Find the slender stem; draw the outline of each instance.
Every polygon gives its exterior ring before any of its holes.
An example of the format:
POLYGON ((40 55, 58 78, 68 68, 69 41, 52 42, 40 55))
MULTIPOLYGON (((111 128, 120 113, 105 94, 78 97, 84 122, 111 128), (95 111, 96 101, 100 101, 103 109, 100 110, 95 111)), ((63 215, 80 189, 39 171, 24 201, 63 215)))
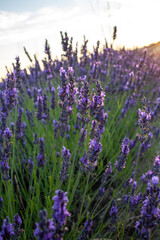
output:
POLYGON ((81 217, 84 203, 86 195, 87 190, 90 177, 91 173, 89 172, 87 179, 87 180, 84 193, 83 195, 82 202, 80 210, 78 217, 78 221, 77 226, 75 232, 76 235, 78 228, 78 227, 81 221, 81 217))

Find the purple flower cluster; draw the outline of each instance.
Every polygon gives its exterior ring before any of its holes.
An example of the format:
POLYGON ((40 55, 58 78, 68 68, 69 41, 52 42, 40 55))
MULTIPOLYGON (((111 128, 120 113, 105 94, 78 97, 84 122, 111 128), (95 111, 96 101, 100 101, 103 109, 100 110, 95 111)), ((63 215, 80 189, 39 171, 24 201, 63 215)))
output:
POLYGON ((59 124, 57 120, 55 120, 57 119, 53 120, 54 134, 54 138, 56 139, 58 134, 59 126, 59 124))
POLYGON ((54 75, 53 72, 52 64, 53 60, 52 60, 50 47, 47 39, 46 38, 45 45, 45 52, 47 55, 48 61, 45 62, 45 70, 44 70, 47 76, 47 79, 49 80, 54 77, 52 76, 54 75))
POLYGON ((44 123, 47 118, 49 121, 50 116, 49 111, 49 107, 47 105, 47 97, 45 93, 43 93, 41 89, 38 90, 39 96, 38 94, 36 103, 37 111, 35 114, 38 120, 42 120, 44 123))
POLYGON ((80 59, 80 64, 81 70, 84 69, 84 68, 86 65, 88 61, 87 50, 87 46, 88 40, 85 39, 85 36, 84 38, 84 42, 81 49, 81 55, 82 55, 80 59))
POLYGON ((62 240, 63 234, 64 236, 64 232, 63 228, 66 223, 66 220, 67 216, 70 216, 70 214, 67 209, 66 207, 68 200, 67 195, 66 197, 67 192, 63 192, 62 190, 57 190, 56 192, 56 196, 53 197, 54 203, 53 208, 52 206, 53 214, 53 218, 54 224, 56 231, 56 236, 58 240, 62 240))
POLYGON ((14 235, 13 239, 15 239, 15 240, 19 238, 22 232, 21 226, 22 224, 22 219, 21 218, 17 213, 14 217, 13 227, 14 229, 14 235))
POLYGON ((152 170, 150 170, 143 174, 141 178, 143 182, 148 183, 151 179, 154 175, 155 176, 159 175, 160 169, 160 157, 158 154, 157 157, 156 157, 153 165, 152 170))
POLYGON ((53 214, 53 219, 56 227, 61 228, 66 224, 66 217, 69 216, 70 216, 70 214, 67 210, 66 207, 68 200, 67 195, 66 197, 67 192, 63 192, 62 190, 57 190, 56 192, 56 196, 53 197, 54 203, 53 208, 52 206, 53 214))
POLYGON ((55 89, 52 85, 51 90, 52 97, 51 95, 50 102, 51 104, 50 105, 52 109, 55 109, 55 89))
POLYGON ((112 202, 112 206, 110 212, 110 216, 111 218, 110 219, 112 224, 115 224, 117 221, 118 209, 116 205, 116 201, 115 200, 112 202))
POLYGON ((5 97, 5 103, 8 109, 11 110, 12 110, 16 103, 17 95, 17 91, 18 93, 16 86, 15 88, 16 83, 15 79, 15 75, 13 72, 11 75, 7 74, 6 84, 6 88, 4 93, 5 97))
POLYGON ((64 55, 67 59, 70 67, 71 66, 72 66, 73 58, 73 54, 72 47, 73 49, 72 44, 73 39, 71 36, 70 41, 66 31, 63 36, 62 30, 60 33, 60 35, 61 33, 61 40, 62 48, 64 52, 64 53, 63 57, 64 55))
POLYGON ((92 172, 97 165, 98 158, 100 153, 102 149, 102 145, 98 138, 97 139, 95 138, 96 139, 91 139, 89 145, 89 149, 86 155, 84 152, 84 154, 81 158, 80 160, 82 168, 83 172, 84 171, 88 170, 92 172))
POLYGON ((22 232, 21 226, 22 224, 22 220, 21 218, 17 213, 14 217, 14 223, 10 223, 9 217, 5 218, 3 221, 2 229, 0 233, 0 239, 3 240, 18 240, 22 232))
POLYGON ((137 181, 133 181, 132 177, 130 181, 131 182, 129 182, 132 187, 132 190, 131 194, 128 194, 128 200, 127 198, 128 202, 130 199, 130 209, 131 211, 135 210, 135 209, 138 205, 139 204, 142 202, 142 193, 140 192, 137 194, 135 194, 135 191, 137 187, 137 181))
POLYGON ((15 136, 16 140, 18 140, 24 145, 26 144, 25 139, 26 133, 25 135, 26 124, 27 123, 23 122, 22 121, 23 108, 19 108, 18 111, 18 118, 16 123, 16 127, 15 136))
POLYGON ((16 57, 16 65, 14 70, 16 81, 16 86, 15 87, 21 92, 19 93, 23 93, 22 80, 21 76, 20 61, 19 57, 16 57))
POLYGON ((85 223, 84 227, 81 234, 78 239, 79 240, 89 240, 90 238, 89 239, 91 231, 93 224, 93 222, 91 218, 89 216, 89 218, 85 223))
POLYGON ((101 135, 102 133, 103 135, 105 123, 108 116, 107 113, 104 112, 104 102, 105 94, 101 86, 99 81, 96 82, 96 88, 97 94, 98 95, 94 94, 90 105, 90 114, 91 116, 95 116, 95 119, 98 123, 99 121, 99 127, 101 131, 101 135))
POLYGON ((68 72, 69 78, 68 91, 69 89, 68 96, 68 101, 69 109, 68 109, 71 114, 73 110, 73 108, 72 107, 76 101, 77 88, 75 86, 74 71, 72 67, 69 67, 68 72))
MULTIPOLYGON (((98 158, 100 153, 102 149, 101 139, 105 128, 106 120, 108 116, 107 113, 104 112, 104 101, 105 93, 104 93, 99 81, 97 81, 96 86, 97 95, 98 96, 94 95, 92 101, 89 106, 90 110, 90 115, 95 117, 95 120, 92 121, 92 127, 90 135, 91 137, 89 145, 89 149, 87 153, 82 156, 80 160, 82 167, 82 168, 84 171, 88 169, 88 170, 93 171, 94 169, 97 165, 98 158)), ((86 113, 87 107, 85 107, 85 109, 84 113, 86 113)), ((89 99, 89 94, 88 97, 89 99)))
POLYGON ((0 239, 2 239, 11 240, 14 235, 13 223, 10 223, 10 221, 8 217, 7 218, 3 220, 2 231, 1 229, 0 235, 0 239))
POLYGON ((52 240, 53 238, 55 228, 54 226, 53 219, 51 219, 47 220, 47 212, 45 209, 39 212, 40 223, 36 223, 36 228, 34 232, 34 236, 38 239, 36 240, 52 240))
POLYGON ((62 238, 63 236, 65 231, 64 226, 66 223, 66 217, 69 216, 70 216, 70 214, 67 210, 66 207, 68 200, 67 195, 66 197, 67 192, 63 192, 62 190, 57 190, 56 192, 56 196, 53 197, 54 203, 53 208, 52 206, 53 214, 53 218, 47 220, 47 212, 45 209, 39 212, 40 222, 38 223, 36 223, 36 228, 34 232, 34 236, 38 239, 36 240, 51 240, 53 239, 60 240, 64 239, 62 238))
POLYGON ((37 161, 38 167, 43 167, 45 163, 45 159, 44 148, 44 140, 42 136, 39 140, 40 148, 39 146, 40 150, 39 153, 37 157, 37 161))
MULTIPOLYGON (((69 117, 72 113, 73 107, 74 104, 76 99, 75 98, 77 92, 77 88, 75 86, 74 76, 74 72, 72 67, 70 67, 68 71, 69 77, 69 83, 67 83, 68 76, 66 71, 62 66, 60 69, 61 82, 61 86, 62 87, 58 86, 58 90, 59 90, 58 94, 60 101, 59 100, 59 105, 61 109, 61 113, 59 118, 59 122, 56 121, 58 120, 54 120, 53 127, 54 125, 54 136, 56 137, 58 133, 59 128, 60 130, 60 134, 63 138, 65 135, 67 130, 67 125, 69 118, 69 117)), ((69 137, 69 135, 65 136, 67 137, 69 137)))
POLYGON ((58 93, 60 100, 59 105, 61 108, 61 114, 59 118, 59 123, 60 133, 62 137, 64 137, 66 132, 68 119, 69 116, 68 115, 69 110, 68 99, 69 87, 67 83, 67 79, 68 77, 66 72, 65 69, 61 68, 60 70, 61 82, 62 87, 58 86, 59 93, 58 93))
POLYGON ((151 144, 151 140, 153 136, 152 132, 151 131, 150 120, 151 122, 151 113, 148 111, 146 98, 144 98, 142 102, 143 104, 143 110, 139 109, 138 112, 139 117, 138 124, 140 126, 141 130, 141 134, 139 134, 139 139, 141 143, 141 156, 149 147, 150 149, 151 144))
POLYGON ((150 182, 148 182, 147 187, 145 200, 143 202, 141 214, 141 217, 139 221, 136 221, 136 225, 135 226, 137 234, 143 239, 149 239, 152 231, 156 228, 160 220, 160 210, 158 204, 159 206, 160 198, 160 187, 158 186, 159 182, 159 177, 157 176, 153 176, 150 182))
POLYGON ((4 139, 4 142, 2 150, 1 148, 0 151, 1 160, 0 162, 1 170, 3 177, 4 180, 9 180, 9 172, 10 166, 8 165, 9 155, 10 157, 11 145, 11 139, 12 135, 10 129, 8 128, 7 127, 4 131, 3 135, 4 139))
POLYGON ((129 138, 127 138, 125 137, 122 142, 120 155, 118 156, 118 160, 116 161, 115 166, 116 166, 118 171, 124 170, 122 169, 125 168, 127 156, 128 155, 130 151, 129 144, 130 141, 129 138))
POLYGON ((78 96, 79 94, 79 99, 77 103, 77 108, 80 114, 81 114, 82 128, 84 128, 85 124, 89 122, 88 121, 89 119, 87 118, 89 106, 90 104, 89 95, 90 97, 89 90, 89 83, 86 78, 86 76, 84 76, 83 80, 82 78, 83 85, 79 91, 78 96))
POLYGON ((65 146, 63 146, 62 155, 64 159, 64 161, 62 163, 62 168, 60 174, 60 180, 63 182, 65 182, 68 176, 68 170, 71 163, 69 162, 71 155, 68 148, 67 150, 65 146))

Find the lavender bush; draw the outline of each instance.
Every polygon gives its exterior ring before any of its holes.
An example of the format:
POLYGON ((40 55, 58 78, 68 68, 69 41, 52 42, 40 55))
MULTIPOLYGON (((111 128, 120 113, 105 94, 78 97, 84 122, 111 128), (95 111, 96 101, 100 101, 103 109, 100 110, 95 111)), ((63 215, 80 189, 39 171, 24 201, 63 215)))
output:
MULTIPOLYGON (((159 239, 160 223, 160 182, 159 122, 160 110, 160 63, 153 58, 150 53, 143 49, 127 50, 125 48, 116 50, 106 42, 103 46, 98 40, 91 53, 87 48, 88 40, 85 39, 79 52, 77 43, 74 51, 73 38, 66 33, 61 32, 61 40, 63 53, 60 59, 53 60, 49 43, 46 39, 44 50, 45 55, 41 65, 36 56, 30 56, 28 51, 24 48, 26 54, 32 64, 28 69, 21 69, 21 59, 17 56, 13 65, 13 70, 7 73, 6 77, 0 84, 0 224, 0 239, 6 240, 23 239, 66 240, 73 239, 77 240, 102 239, 159 239)), ((113 37, 113 43, 116 39, 117 28, 114 26, 113 37)))

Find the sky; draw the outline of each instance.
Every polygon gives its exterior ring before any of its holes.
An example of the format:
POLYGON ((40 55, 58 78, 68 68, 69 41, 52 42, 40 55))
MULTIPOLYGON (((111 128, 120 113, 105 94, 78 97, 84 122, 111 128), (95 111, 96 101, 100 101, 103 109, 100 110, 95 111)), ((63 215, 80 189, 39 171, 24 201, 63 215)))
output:
POLYGON ((39 60, 44 59, 44 47, 45 39, 48 39, 51 49, 53 58, 56 56, 60 56, 62 52, 61 46, 60 31, 67 32, 69 37, 73 37, 73 45, 75 45, 78 40, 79 48, 82 44, 84 34, 89 41, 88 44, 90 51, 99 39, 103 46, 105 37, 108 43, 112 42, 113 27, 117 25, 117 38, 114 43, 114 48, 122 47, 131 48, 140 47, 160 41, 160 32, 159 30, 160 16, 159 12, 160 8, 160 0, 74 0, 29 0, 25 1, 19 0, 0 0, 0 77, 5 76, 6 72, 5 66, 11 69, 16 56, 20 57, 22 69, 23 68, 30 65, 29 61, 25 55, 23 49, 24 45, 32 57, 35 53, 39 60))

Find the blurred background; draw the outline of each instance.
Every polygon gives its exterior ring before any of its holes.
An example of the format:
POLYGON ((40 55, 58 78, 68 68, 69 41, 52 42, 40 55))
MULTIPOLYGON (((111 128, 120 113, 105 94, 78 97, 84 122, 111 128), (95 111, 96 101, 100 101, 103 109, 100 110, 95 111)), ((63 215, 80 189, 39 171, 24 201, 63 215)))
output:
POLYGON ((60 56, 62 52, 61 45, 60 31, 67 32, 69 37, 73 37, 73 46, 75 46, 78 40, 79 48, 83 41, 84 34, 89 41, 88 46, 90 51, 99 39, 102 46, 106 39, 109 44, 112 43, 113 27, 117 25, 117 38, 114 44, 114 48, 119 48, 124 46, 127 48, 134 48, 143 46, 160 41, 160 32, 159 30, 160 16, 159 12, 160 8, 160 0, 119 0, 115 1, 101 0, 31 0, 24 1, 20 0, 0 0, 0 77, 4 77, 6 74, 5 66, 11 69, 16 56, 20 56, 21 66, 23 68, 30 64, 28 59, 25 54, 23 48, 25 46, 30 55, 36 54, 37 57, 40 61, 44 56, 44 47, 45 39, 47 39, 51 47, 52 57, 60 56))

